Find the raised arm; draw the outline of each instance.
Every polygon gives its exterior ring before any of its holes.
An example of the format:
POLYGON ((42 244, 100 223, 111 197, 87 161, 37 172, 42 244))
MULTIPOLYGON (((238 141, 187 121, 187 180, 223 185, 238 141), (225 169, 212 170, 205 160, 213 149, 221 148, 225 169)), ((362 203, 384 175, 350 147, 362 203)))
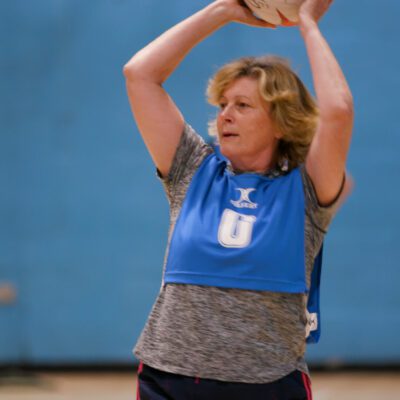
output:
MULTIPOLYGON (((311 67, 317 99, 320 111, 320 119, 316 134, 311 145, 306 161, 306 169, 314 184, 319 202, 323 205, 331 203, 336 197, 341 187, 345 170, 346 160, 350 144, 353 124, 353 102, 351 93, 343 73, 331 49, 319 30, 318 21, 330 6, 333 0, 306 0, 301 7, 299 27, 305 43, 311 67)), ((343 193, 349 193, 352 183, 349 176, 343 193)))
POLYGON ((247 8, 241 6, 237 0, 217 0, 195 14, 173 27, 137 53, 131 59, 124 67, 123 71, 126 78, 127 90, 132 111, 140 132, 154 162, 163 176, 167 176, 183 130, 184 119, 178 108, 163 88, 162 85, 193 47, 216 30, 229 22, 234 21, 256 26, 269 27, 273 26, 255 18, 247 8))

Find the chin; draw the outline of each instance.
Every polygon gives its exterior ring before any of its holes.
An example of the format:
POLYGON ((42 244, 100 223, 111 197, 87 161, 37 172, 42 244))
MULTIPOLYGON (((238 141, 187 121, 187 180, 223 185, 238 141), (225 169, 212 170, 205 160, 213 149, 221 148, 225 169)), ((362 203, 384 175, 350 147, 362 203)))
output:
POLYGON ((220 151, 225 157, 228 157, 229 153, 230 155, 232 151, 233 150, 229 148, 230 146, 228 145, 219 143, 220 151))
POLYGON ((221 154, 230 160, 236 156, 238 155, 238 151, 237 146, 227 143, 229 144, 225 143, 223 144, 219 144, 221 154))

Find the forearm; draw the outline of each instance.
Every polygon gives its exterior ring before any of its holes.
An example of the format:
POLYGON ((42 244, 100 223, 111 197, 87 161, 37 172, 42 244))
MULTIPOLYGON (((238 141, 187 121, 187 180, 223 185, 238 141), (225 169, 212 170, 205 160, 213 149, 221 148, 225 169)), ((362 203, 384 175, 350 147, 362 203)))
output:
POLYGON ((155 83, 161 84, 167 79, 193 47, 229 21, 224 5, 218 1, 212 3, 208 6, 173 27, 160 36, 133 56, 129 62, 124 66, 124 73, 127 78, 133 79, 137 78, 149 80, 155 83))
POLYGON ((304 40, 310 62, 314 83, 315 90, 320 111, 321 118, 352 118, 353 110, 353 102, 351 92, 341 68, 327 42, 321 33, 317 24, 311 20, 300 25, 300 30, 304 40))
POLYGON ((346 160, 350 144, 353 124, 353 103, 351 93, 343 73, 331 49, 318 28, 317 21, 329 7, 329 0, 309 0, 305 5, 304 14, 300 19, 300 29, 305 42, 311 66, 316 94, 320 113, 320 117, 316 132, 309 149, 305 163, 307 171, 312 179, 320 204, 330 204, 336 196, 342 182, 346 164, 346 160))

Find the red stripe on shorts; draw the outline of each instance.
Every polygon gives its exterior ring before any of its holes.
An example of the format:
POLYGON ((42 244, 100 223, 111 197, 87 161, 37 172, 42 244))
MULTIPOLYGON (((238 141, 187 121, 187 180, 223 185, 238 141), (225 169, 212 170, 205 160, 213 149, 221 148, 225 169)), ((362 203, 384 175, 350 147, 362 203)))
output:
MULTIPOLYGON (((136 396, 136 400, 140 400, 139 385, 139 379, 137 379, 137 387, 136 396)), ((142 372, 143 368, 143 363, 141 360, 138 367, 137 375, 138 375, 142 372)))
POLYGON ((309 376, 304 373, 302 373, 302 377, 305 389, 306 389, 307 395, 307 400, 312 400, 312 393, 310 381, 309 376))

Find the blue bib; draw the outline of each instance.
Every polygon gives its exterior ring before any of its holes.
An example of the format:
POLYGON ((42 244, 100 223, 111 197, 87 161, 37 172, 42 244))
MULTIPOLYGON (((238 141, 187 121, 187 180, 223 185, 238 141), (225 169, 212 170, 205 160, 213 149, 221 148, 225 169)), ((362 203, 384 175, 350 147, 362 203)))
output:
MULTIPOLYGON (((163 283, 175 283, 201 285, 229 288, 295 293, 307 293, 304 241, 305 203, 301 174, 298 167, 286 175, 271 179, 257 174, 247 173, 235 175, 226 168, 228 162, 216 151, 206 158, 196 172, 189 186, 171 239, 163 283)), ((319 304, 319 292, 312 299, 319 304)))

